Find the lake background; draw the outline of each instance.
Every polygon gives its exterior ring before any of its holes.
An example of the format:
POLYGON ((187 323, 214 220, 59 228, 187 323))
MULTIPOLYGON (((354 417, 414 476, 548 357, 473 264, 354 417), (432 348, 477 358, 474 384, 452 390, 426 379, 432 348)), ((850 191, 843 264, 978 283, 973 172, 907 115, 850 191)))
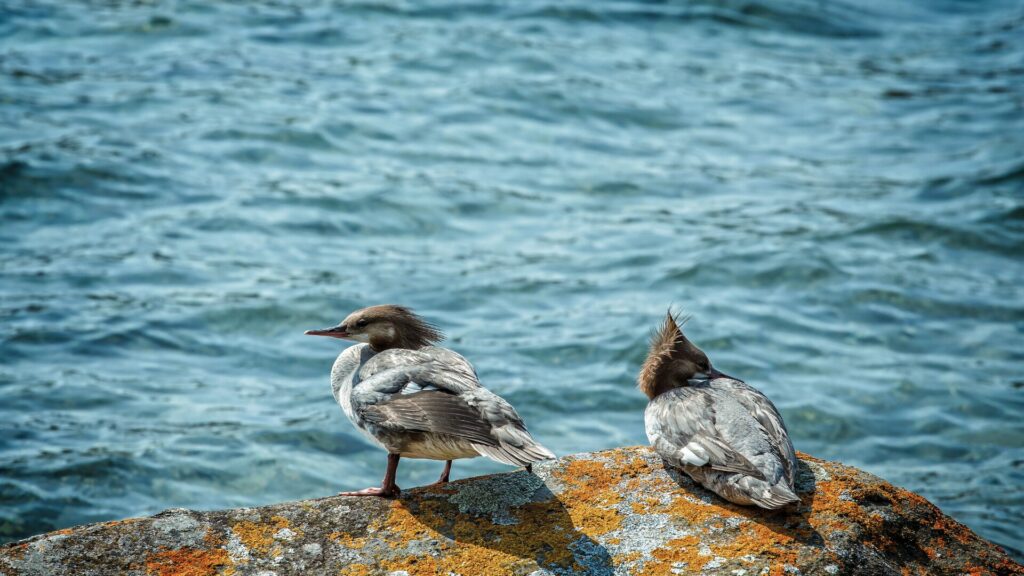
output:
MULTIPOLYGON (((409 305, 447 330, 450 346, 474 362, 484 384, 513 402, 538 438, 560 455, 643 442, 644 398, 633 385, 649 332, 671 304, 693 316, 687 331, 721 368, 763 389, 779 406, 799 450, 866 469, 923 495, 975 530, 1024 559, 1024 2, 935 0, 846 2, 793 0, 659 2, 527 1, 500 6, 483 2, 31 2, 0 0, 0 541, 61 527, 185 507, 212 509, 317 497, 379 483, 386 457, 356 434, 331 398, 328 371, 342 343, 303 336, 302 330, 333 325, 353 309, 385 301, 409 305)), ((398 482, 407 488, 435 480, 439 462, 402 462, 398 482)), ((455 478, 509 469, 479 458, 455 463, 455 478)))

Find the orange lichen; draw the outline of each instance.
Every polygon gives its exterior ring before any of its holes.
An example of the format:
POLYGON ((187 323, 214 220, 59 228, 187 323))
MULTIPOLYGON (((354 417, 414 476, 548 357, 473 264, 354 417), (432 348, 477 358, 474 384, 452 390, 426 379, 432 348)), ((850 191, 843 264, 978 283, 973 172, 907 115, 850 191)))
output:
POLYGON ((382 529, 388 532, 401 534, 405 540, 419 539, 440 536, 430 526, 441 526, 446 523, 451 507, 444 507, 441 502, 434 500, 428 500, 421 503, 418 511, 420 516, 425 521, 421 521, 409 511, 399 500, 391 504, 391 512, 383 524, 378 523, 372 527, 378 530, 382 529), (431 522, 429 527, 425 522, 431 522))
POLYGON ((810 522, 815 529, 831 532, 848 530, 852 524, 863 521, 867 526, 874 527, 878 519, 870 517, 863 510, 854 500, 854 495, 850 492, 851 484, 837 480, 818 482, 814 493, 802 497, 802 505, 809 507, 811 511, 810 522))
MULTIPOLYGON (((582 538, 596 539, 620 527, 623 515, 615 508, 621 503, 620 483, 652 471, 645 460, 626 450, 610 452, 611 462, 576 459, 555 475, 566 487, 561 497, 545 502, 531 502, 508 511, 513 522, 508 525, 496 524, 488 517, 462 513, 444 499, 424 498, 415 509, 406 508, 401 501, 394 503, 388 518, 370 527, 376 537, 382 538, 390 547, 401 549, 411 541, 424 540, 435 542, 441 554, 437 557, 427 555, 401 556, 381 562, 381 567, 387 571, 404 570, 412 576, 453 572, 458 573, 501 574, 539 566, 581 570, 572 553, 572 544, 582 538)), ((429 488, 423 495, 441 495, 429 488)))
POLYGON ((227 551, 223 547, 223 536, 209 529, 204 536, 204 542, 208 548, 201 548, 187 547, 170 550, 165 549, 149 555, 145 561, 147 575, 164 576, 210 576, 216 574, 223 576, 230 576, 235 573, 235 569, 227 551))
POLYGON ((654 562, 645 563, 644 574, 666 574, 670 568, 679 563, 684 563, 689 570, 700 571, 711 559, 737 560, 749 557, 771 561, 771 575, 781 574, 782 567, 786 564, 796 564, 799 552, 799 544, 793 536, 778 532, 757 522, 746 522, 734 530, 727 530, 723 523, 713 521, 695 526, 699 533, 671 540, 664 546, 653 551, 654 562), (700 549, 702 543, 708 548, 705 552, 700 549))
POLYGON ((652 496, 644 495, 642 496, 634 496, 635 500, 630 505, 634 514, 643 515, 660 506, 660 499, 652 496))
POLYGON ((756 557, 769 559, 771 566, 769 574, 773 576, 781 576, 784 566, 788 564, 793 565, 797 564, 799 556, 799 545, 794 537, 783 533, 779 533, 756 522, 747 524, 738 536, 730 541, 713 544, 711 548, 714 555, 730 559, 737 559, 749 555, 756 557))
POLYGON ((643 553, 638 551, 633 551, 622 554, 616 555, 613 559, 616 566, 620 566, 624 564, 630 563, 640 559, 643 557, 643 553))
POLYGON ((368 576, 372 573, 370 567, 364 564, 351 564, 341 569, 338 576, 368 576))
POLYGON ((387 520, 374 527, 376 535, 383 537, 391 548, 402 548, 411 541, 427 539, 438 543, 442 556, 436 558, 428 555, 402 556, 381 562, 381 567, 387 571, 405 570, 412 576, 457 573, 504 574, 518 566, 533 566, 542 565, 566 568, 574 565, 569 545, 577 538, 570 525, 551 524, 553 519, 557 520, 558 501, 527 504, 513 511, 516 524, 508 525, 494 524, 489 518, 460 513, 454 506, 428 499, 415 512, 396 501, 387 520), (451 539, 441 534, 436 529, 450 531, 451 539))
POLYGON ((218 548, 207 550, 187 547, 179 549, 162 551, 150 555, 146 560, 146 574, 157 576, 209 576, 217 573, 227 576, 235 572, 226 549, 218 548), (221 567, 227 570, 220 571, 221 567))
POLYGON ((348 533, 338 532, 333 532, 328 534, 328 538, 336 542, 345 548, 350 549, 362 549, 366 544, 366 538, 358 537, 354 537, 348 533))
POLYGON ((830 463, 829 461, 820 459, 800 451, 796 451, 795 453, 798 459, 800 460, 822 464, 825 463, 825 464, 830 463))
POLYGON ((13 545, 5 549, 0 549, 0 555, 1 555, 14 560, 18 560, 22 559, 27 551, 29 545, 26 543, 22 543, 13 545))
POLYGON ((689 524, 699 526, 711 523, 723 525, 726 519, 738 517, 746 518, 743 508, 720 499, 715 499, 712 503, 708 504, 694 498, 687 489, 677 488, 673 494, 671 502, 665 507, 665 511, 676 517, 684 518, 689 524))
MULTIPOLYGON (((694 498, 690 491, 673 483, 658 487, 660 498, 641 496, 630 506, 636 514, 666 513, 683 521, 697 531, 693 534, 674 539, 652 552, 652 559, 643 564, 644 574, 662 574, 683 564, 691 571, 700 571, 711 559, 734 560, 751 557, 765 559, 771 561, 772 573, 781 570, 786 563, 796 563, 800 549, 798 538, 808 538, 814 530, 809 526, 793 520, 794 527, 786 527, 787 516, 762 518, 759 523, 750 521, 750 509, 718 499, 709 504, 694 498), (664 496, 668 496, 668 504, 662 504, 664 496), (707 546, 702 551, 701 543, 707 546)), ((635 471, 643 475, 637 482, 626 482, 630 491, 649 490, 650 468, 643 459, 637 459, 635 471)), ((630 561, 622 557, 615 557, 616 564, 630 561)))
POLYGON ((282 552, 282 546, 275 541, 274 536, 279 530, 290 527, 288 520, 280 516, 272 516, 269 522, 259 522, 241 521, 233 524, 231 528, 250 552, 262 555, 279 556, 282 552))
POLYGON ((566 503, 566 508, 576 529, 591 537, 600 537, 618 528, 621 524, 623 517, 615 508, 622 500, 619 488, 620 483, 650 470, 643 458, 633 456, 627 459, 622 450, 611 451, 612 462, 610 466, 602 461, 582 459, 573 461, 555 475, 567 486, 560 498, 566 503))
POLYGON ((971 544, 977 537, 969 528, 936 510, 936 518, 931 527, 933 530, 950 535, 953 539, 961 544, 966 545, 971 544))
POLYGON ((700 543, 700 538, 694 535, 689 535, 675 539, 669 541, 665 547, 657 549, 652 552, 652 556, 660 562, 666 563, 685 562, 689 568, 699 569, 703 567, 704 561, 694 562, 694 555, 698 551, 700 543))
POLYGON ((645 563, 640 574, 644 576, 657 576, 671 573, 672 569, 683 566, 691 573, 697 573, 702 570, 703 566, 713 558, 709 556, 700 556, 699 547, 695 544, 684 543, 679 539, 670 541, 665 547, 654 550, 652 554, 654 560, 645 563))
POLYGON ((684 487, 670 491, 670 503, 662 507, 643 502, 646 513, 664 512, 683 520, 697 532, 691 536, 673 540, 652 553, 654 560, 645 564, 644 572, 648 574, 664 573, 674 565, 684 563, 689 570, 699 571, 712 559, 731 561, 758 559, 768 564, 770 574, 782 574, 785 564, 797 565, 802 552, 820 556, 824 552, 819 545, 812 550, 804 542, 810 541, 817 531, 823 538, 838 530, 848 530, 855 524, 863 526, 868 534, 881 534, 882 517, 862 508, 857 502, 865 499, 876 502, 895 501, 903 495, 889 494, 888 489, 861 485, 843 474, 842 468, 818 461, 830 469, 831 480, 819 481, 813 493, 805 494, 797 508, 774 513, 766 513, 715 498, 710 504, 697 500, 684 487), (701 542, 706 546, 701 554, 701 542))

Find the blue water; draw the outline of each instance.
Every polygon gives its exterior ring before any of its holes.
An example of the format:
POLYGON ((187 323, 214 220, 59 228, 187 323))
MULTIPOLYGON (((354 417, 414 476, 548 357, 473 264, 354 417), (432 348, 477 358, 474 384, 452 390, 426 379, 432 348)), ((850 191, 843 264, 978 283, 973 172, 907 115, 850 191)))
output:
MULTIPOLYGON (((328 371, 341 343, 302 336, 303 330, 331 325, 355 308, 386 301, 410 305, 450 333, 449 345, 473 360, 484 383, 513 402, 538 438, 560 454, 642 443, 643 396, 633 387, 648 333, 671 303, 694 316, 687 330, 721 368, 763 388, 779 404, 800 450, 856 465, 920 493, 983 535, 1024 555, 1024 2, 939 0, 614 2, 533 0, 500 7, 485 2, 94 2, 5 0, 0 12, 0 540, 81 523, 151 513, 170 507, 221 508, 322 496, 379 482, 385 457, 355 433, 329 395, 328 371)), ((407 487, 434 481, 440 464, 408 460, 398 482, 407 487)), ((480 459, 455 463, 456 478, 507 468, 480 459)))

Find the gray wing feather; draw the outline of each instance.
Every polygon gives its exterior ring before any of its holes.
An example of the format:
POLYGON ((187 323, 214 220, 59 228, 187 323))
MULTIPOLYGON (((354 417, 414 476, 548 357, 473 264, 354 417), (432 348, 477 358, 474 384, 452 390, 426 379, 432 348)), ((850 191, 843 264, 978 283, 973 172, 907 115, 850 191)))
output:
POLYGON ((479 453, 498 461, 514 465, 523 465, 554 457, 550 451, 536 442, 515 410, 508 402, 481 386, 472 365, 456 352, 440 347, 426 347, 418 350, 391 349, 377 354, 363 365, 359 373, 361 380, 352 390, 352 403, 366 420, 384 428, 393 426, 407 430, 446 434, 468 440, 479 453))
POLYGON ((474 444, 474 447, 482 454, 496 461, 516 466, 525 466, 532 463, 548 459, 556 457, 551 452, 542 446, 535 444, 525 449, 516 448, 505 445, 495 446, 484 446, 474 444))
POLYGON ((546 459, 554 458, 554 454, 537 442, 528 431, 525 424, 512 405, 499 396, 481 387, 480 389, 465 393, 463 397, 480 412, 481 416, 488 422, 492 437, 498 442, 494 447, 476 446, 479 451, 490 458, 513 465, 524 465, 546 459))
POLYGON ((794 448, 780 413, 770 399, 758 390, 740 381, 728 379, 714 381, 713 386, 721 386, 727 388, 733 392, 732 396, 745 407, 764 429, 772 441, 772 447, 778 454, 783 465, 784 473, 789 485, 794 485, 797 459, 794 448))
POLYGON ((460 393, 482 388, 476 376, 472 371, 468 371, 462 367, 453 367, 436 361, 432 361, 412 368, 411 378, 420 383, 424 383, 454 393, 460 393))
POLYGON ((427 362, 429 358, 417 351, 404 349, 391 349, 375 354, 359 368, 358 376, 360 381, 365 381, 381 375, 386 372, 392 371, 399 368, 406 368, 427 362))
POLYGON ((489 424, 481 419, 478 411, 457 396, 450 393, 439 391, 422 391, 410 394, 396 395, 386 401, 364 408, 364 417, 368 421, 386 428, 393 426, 415 431, 439 433, 463 438, 471 442, 495 447, 499 442, 492 437, 489 424))
POLYGON ((453 369, 434 361, 429 361, 418 364, 392 367, 375 371, 372 375, 360 381, 353 390, 353 401, 358 404, 378 404, 389 396, 403 392, 407 388, 412 392, 424 390, 439 390, 454 393, 458 393, 482 388, 474 374, 459 368, 453 369))
POLYGON ((554 458, 554 454, 535 440, 528 431, 522 419, 511 405, 502 398, 484 389, 467 395, 490 424, 492 436, 498 440, 497 446, 475 446, 478 451, 492 459, 509 464, 522 466, 542 460, 554 458))
POLYGON ((359 373, 360 379, 365 380, 384 372, 398 368, 407 368, 434 363, 441 366, 446 370, 467 375, 469 380, 479 386, 475 370, 467 360, 456 352, 440 347, 426 347, 419 350, 399 349, 390 349, 376 354, 361 367, 359 373))
POLYGON ((428 356, 434 361, 459 369, 461 371, 471 373, 476 378, 476 372, 472 364, 461 355, 447 348, 435 346, 420 348, 419 352, 428 356))
POLYGON ((745 474, 760 479, 765 479, 763 473, 743 455, 730 446, 716 426, 715 395, 709 389, 679 388, 654 399, 650 406, 652 413, 650 417, 657 423, 659 429, 657 433, 660 442, 655 442, 655 449, 665 458, 678 461, 678 453, 692 442, 697 443, 707 453, 709 460, 706 465, 715 470, 745 474), (669 449, 670 454, 661 453, 669 449))
POLYGON ((715 470, 745 474, 762 480, 766 479, 763 473, 745 457, 720 439, 701 434, 697 434, 691 441, 696 442, 706 450, 711 458, 708 465, 715 470))
POLYGON ((354 389, 353 398, 363 418, 382 427, 393 426, 409 430, 447 434, 467 440, 482 454, 498 461, 514 465, 524 465, 555 456, 533 439, 519 415, 508 402, 481 386, 468 363, 443 364, 439 361, 430 360, 413 366, 399 366, 380 369, 354 389))

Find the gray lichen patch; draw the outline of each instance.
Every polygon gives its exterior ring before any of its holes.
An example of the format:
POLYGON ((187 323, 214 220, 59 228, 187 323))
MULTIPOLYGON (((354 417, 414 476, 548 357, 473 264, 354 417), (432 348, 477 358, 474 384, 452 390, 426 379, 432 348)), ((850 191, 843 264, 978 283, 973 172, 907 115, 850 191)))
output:
POLYGON ((611 554, 618 555, 624 555, 630 553, 637 553, 644 558, 650 558, 654 550, 665 546, 669 541, 691 534, 690 530, 681 526, 673 517, 667 514, 648 514, 646 515, 631 515, 625 518, 620 528, 606 535, 601 539, 611 554))
POLYGON ((203 545, 208 529, 202 522, 193 516, 193 512, 183 509, 176 509, 162 513, 154 519, 151 525, 152 533, 154 537, 153 545, 170 548, 183 546, 196 547, 203 545))
POLYGON ((457 505, 460 513, 471 514, 476 516, 489 515, 495 524, 511 525, 517 522, 509 510, 533 501, 536 493, 546 485, 538 476, 524 472, 517 473, 488 476, 460 486, 458 491, 449 497, 448 501, 457 505))
POLYGON ((798 473, 796 479, 796 483, 797 493, 812 492, 816 482, 824 482, 831 481, 831 476, 823 466, 815 462, 803 460, 799 462, 798 473))
POLYGON ((230 531, 227 542, 224 547, 227 551, 232 562, 238 564, 245 564, 249 562, 250 556, 249 549, 243 545, 238 535, 230 531))

